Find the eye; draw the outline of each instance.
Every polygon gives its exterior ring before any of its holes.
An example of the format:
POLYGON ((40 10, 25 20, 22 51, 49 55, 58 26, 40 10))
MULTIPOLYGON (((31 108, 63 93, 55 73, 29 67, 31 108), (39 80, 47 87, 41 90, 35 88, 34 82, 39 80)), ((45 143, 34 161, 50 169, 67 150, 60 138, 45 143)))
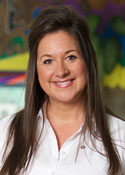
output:
POLYGON ((71 55, 67 57, 67 60, 71 61, 76 59, 77 57, 75 55, 71 55))
POLYGON ((50 64, 54 61, 51 59, 47 59, 43 61, 43 64, 50 64))

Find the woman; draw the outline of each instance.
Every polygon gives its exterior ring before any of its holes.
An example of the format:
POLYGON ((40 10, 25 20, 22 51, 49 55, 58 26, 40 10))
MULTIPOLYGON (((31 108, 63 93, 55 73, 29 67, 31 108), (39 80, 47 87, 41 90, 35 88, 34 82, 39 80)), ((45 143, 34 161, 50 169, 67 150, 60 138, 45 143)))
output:
POLYGON ((42 174, 47 175, 53 174, 60 175, 108 175, 120 175, 125 173, 125 122, 106 113, 106 109, 102 103, 99 87, 97 70, 96 55, 94 51, 90 40, 88 27, 84 18, 74 12, 71 8, 63 6, 59 6, 57 7, 50 7, 43 10, 36 19, 30 30, 29 39, 29 43, 30 55, 27 73, 25 105, 24 109, 11 118, 12 119, 4 118, 0 123, 0 164, 1 168, 0 175, 17 175, 21 174, 32 175, 38 175, 42 174))

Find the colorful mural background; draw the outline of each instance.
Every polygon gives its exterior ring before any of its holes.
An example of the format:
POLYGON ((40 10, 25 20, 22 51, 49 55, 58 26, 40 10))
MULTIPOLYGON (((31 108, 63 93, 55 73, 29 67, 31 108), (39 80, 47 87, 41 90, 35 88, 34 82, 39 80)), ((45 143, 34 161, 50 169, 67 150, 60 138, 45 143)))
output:
MULTIPOLYGON (((18 88, 17 92, 22 91, 25 79, 25 72, 27 67, 28 59, 28 52, 27 37, 29 32, 29 28, 35 18, 41 10, 49 5, 60 5, 60 4, 73 6, 76 11, 82 15, 87 17, 91 32, 92 41, 97 54, 98 61, 99 77, 103 87, 106 87, 114 89, 118 87, 123 90, 125 90, 125 21, 125 1, 121 0, 117 1, 118 0, 69 0, 26 0, 28 1, 22 0, 19 1, 15 0, 0 0, 0 43, 1 41, 0 50, 0 92, 2 93, 6 86, 8 90, 10 98, 11 100, 12 91, 15 92, 18 88), (11 86, 13 88, 10 92, 11 86), (15 89, 13 87, 14 85, 15 89)), ((0 102, 2 105, 3 101, 0 94, 0 102)), ((23 99, 19 101, 21 105, 23 103, 23 99)), ((16 105, 16 100, 12 103, 16 105)), ((15 100, 17 95, 15 94, 15 100)))
POLYGON ((13 88, 11 87, 4 86, 4 88, 2 87, 0 87, 0 118, 1 118, 5 116, 11 115, 23 108, 24 104, 24 100, 25 90, 24 88, 14 87, 13 88))
POLYGON ((23 0, 18 1, 10 0, 0 1, 0 9, 2 9, 0 14, 1 20, 1 34, 0 39, 2 42, 0 49, 0 71, 8 72, 9 71, 15 73, 15 77, 8 74, 2 74, 3 79, 0 79, 0 84, 5 85, 18 85, 22 84, 24 79, 26 75, 20 76, 19 72, 25 72, 27 65, 28 59, 28 55, 27 36, 29 32, 29 27, 34 19, 44 7, 48 6, 48 4, 59 5, 61 4, 66 5, 70 5, 74 7, 80 14, 84 15, 88 18, 88 22, 92 33, 92 38, 93 44, 97 53, 98 60, 99 64, 99 71, 100 79, 103 80, 104 85, 114 88, 114 87, 118 86, 123 89, 125 89, 125 27, 125 12, 125 2, 123 1, 108 1, 104 0, 100 2, 101 1, 94 1, 90 0, 82 1, 78 0, 54 1, 27 0, 27 2, 23 3, 23 0), (3 9, 5 10, 3 13, 3 9), (7 20, 4 19, 7 18, 7 20))

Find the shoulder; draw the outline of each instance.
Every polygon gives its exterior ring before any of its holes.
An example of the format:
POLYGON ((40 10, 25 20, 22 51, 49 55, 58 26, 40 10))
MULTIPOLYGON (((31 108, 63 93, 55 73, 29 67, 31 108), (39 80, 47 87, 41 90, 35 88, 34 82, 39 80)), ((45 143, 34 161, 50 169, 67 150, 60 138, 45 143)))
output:
POLYGON ((124 168, 125 162, 125 121, 113 116, 110 115, 108 116, 109 128, 112 140, 116 147, 118 152, 121 159, 121 162, 123 166, 124 172, 125 170, 125 166, 124 168))
POLYGON ((112 134, 116 132, 120 132, 124 134, 125 134, 125 121, 121 119, 111 115, 108 115, 108 122, 111 135, 112 134))
POLYGON ((8 135, 9 127, 13 118, 14 117, 5 117, 1 119, 0 120, 0 149, 2 145, 6 140, 8 135))
POLYGON ((9 116, 7 117, 1 118, 0 121, 0 138, 3 134, 8 128, 13 118, 11 115, 11 117, 9 116))
POLYGON ((12 121, 13 117, 12 116, 10 117, 5 117, 1 119, 0 120, 0 150, 5 143, 7 139, 9 130, 9 127, 12 121))
POLYGON ((110 115, 108 115, 108 121, 110 133, 113 140, 116 141, 118 140, 121 141, 122 145, 123 143, 125 148, 125 121, 114 116, 110 115))
POLYGON ((14 117, 5 117, 1 119, 0 120, 0 166, 1 168, 1 163, 3 154, 6 144, 6 143, 8 136, 9 127, 13 118, 14 117))

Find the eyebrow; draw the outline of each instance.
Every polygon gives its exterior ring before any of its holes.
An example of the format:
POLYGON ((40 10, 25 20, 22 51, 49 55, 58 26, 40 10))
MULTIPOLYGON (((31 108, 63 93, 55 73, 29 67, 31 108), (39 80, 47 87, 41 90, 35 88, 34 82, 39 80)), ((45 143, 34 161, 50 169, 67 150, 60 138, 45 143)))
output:
POLYGON ((75 52, 79 53, 78 50, 69 50, 64 53, 67 54, 71 52, 75 52))
MULTIPOLYGON (((78 50, 72 50, 74 49, 70 50, 69 50, 64 53, 65 54, 67 54, 71 52, 75 52, 79 53, 78 50)), ((40 59, 44 57, 51 57, 53 56, 49 54, 45 54, 41 56, 40 59)))

